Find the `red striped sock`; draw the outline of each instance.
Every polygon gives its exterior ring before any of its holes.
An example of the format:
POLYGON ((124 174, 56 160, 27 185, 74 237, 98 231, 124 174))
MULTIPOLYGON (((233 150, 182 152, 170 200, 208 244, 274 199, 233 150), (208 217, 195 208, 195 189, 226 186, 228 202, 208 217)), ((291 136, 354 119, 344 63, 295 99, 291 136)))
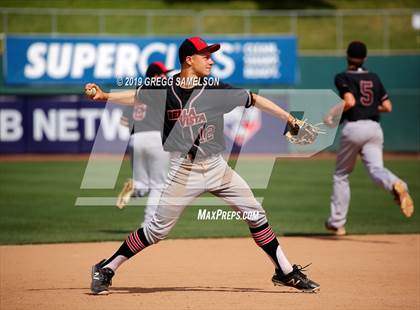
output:
POLYGON ((252 234, 253 237, 258 246, 262 247, 276 239, 276 237, 270 226, 269 226, 264 229, 258 232, 252 234))
POLYGON ((251 233, 253 238, 257 245, 261 247, 270 258, 274 264, 276 268, 281 270, 285 273, 289 273, 291 269, 291 265, 284 254, 274 233, 271 227, 268 223, 267 223, 255 228, 250 228, 251 233))
POLYGON ((104 262, 103 265, 104 266, 111 264, 112 266, 113 261, 119 256, 123 256, 128 259, 130 258, 145 248, 150 245, 146 238, 142 227, 129 235, 126 240, 122 243, 121 247, 115 252, 113 256, 104 262))
POLYGON ((127 244, 127 245, 133 254, 134 255, 136 254, 145 248, 149 244, 145 245, 141 240, 139 236, 138 231, 135 231, 129 235, 125 241, 127 244))

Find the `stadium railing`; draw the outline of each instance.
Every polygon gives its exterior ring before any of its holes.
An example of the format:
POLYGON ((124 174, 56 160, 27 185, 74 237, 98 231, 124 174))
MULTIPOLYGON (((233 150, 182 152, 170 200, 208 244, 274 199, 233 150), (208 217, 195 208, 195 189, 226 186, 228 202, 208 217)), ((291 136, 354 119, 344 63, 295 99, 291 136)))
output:
POLYGON ((357 9, 335 10, 211 10, 196 11, 192 10, 90 9, 63 9, 45 8, 41 10, 33 8, 0 8, 1 23, 0 30, 2 37, 6 34, 86 35, 132 35, 153 36, 194 34, 201 35, 233 35, 237 36, 256 35, 297 35, 299 39, 299 48, 301 52, 313 54, 318 52, 334 54, 341 53, 348 41, 357 38, 367 42, 371 50, 381 54, 400 52, 420 53, 420 9, 357 9))

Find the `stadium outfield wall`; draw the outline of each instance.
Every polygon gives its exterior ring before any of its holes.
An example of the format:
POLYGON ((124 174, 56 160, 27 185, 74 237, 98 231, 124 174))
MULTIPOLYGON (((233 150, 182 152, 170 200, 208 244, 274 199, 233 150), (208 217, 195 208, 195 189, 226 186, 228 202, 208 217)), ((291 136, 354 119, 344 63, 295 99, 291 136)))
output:
MULTIPOLYGON (((419 152, 420 110, 420 55, 406 55, 402 56, 370 56, 365 67, 379 74, 394 104, 394 109, 392 113, 383 115, 382 122, 386 139, 384 147, 386 151, 419 152)), ((61 105, 63 109, 70 106, 83 106, 87 105, 82 96, 82 85, 39 87, 21 87, 4 85, 3 76, 0 81, 0 106, 1 116, 6 117, 15 111, 24 111, 20 120, 26 122, 25 126, 32 126, 27 112, 35 110, 27 107, 34 104, 41 107, 50 105, 53 100, 55 105, 61 105), (4 110, 8 111, 5 115, 4 110)), ((287 88, 310 89, 334 89, 333 80, 336 73, 345 69, 345 61, 344 57, 328 56, 298 56, 298 83, 294 86, 287 86, 287 88)), ((7 147, 4 141, 0 141, 0 153, 24 153, 28 151, 27 142, 22 142, 20 148, 16 149, 7 147)), ((57 113, 57 132, 50 135, 57 139, 64 134, 64 139, 69 139, 64 131, 60 131, 59 119, 57 113)), ((77 149, 81 152, 88 152, 92 144, 82 140, 77 149)), ((254 89, 267 88, 260 85, 241 85, 254 89)), ((42 147, 37 150, 42 153, 48 152, 48 147, 42 147)), ((67 153, 73 149, 64 147, 61 152, 67 153)), ((69 109, 61 117, 71 117, 69 109)), ((330 149, 337 149, 337 140, 330 149)), ((78 126, 68 121, 66 126, 78 126)), ((115 134, 124 135, 116 129, 115 134)), ((278 89, 286 87, 278 84, 278 89)), ((85 119, 94 116, 84 115, 85 119)), ((0 116, 0 127, 4 127, 5 121, 2 126, 0 116)), ((4 130, 11 130, 7 128, 0 128, 4 130)), ((83 118, 77 122, 82 123, 83 118)), ((9 122, 9 126, 15 126, 9 122)), ((273 85, 269 88, 277 87, 273 85)), ((86 131, 82 134, 86 136, 86 131)))

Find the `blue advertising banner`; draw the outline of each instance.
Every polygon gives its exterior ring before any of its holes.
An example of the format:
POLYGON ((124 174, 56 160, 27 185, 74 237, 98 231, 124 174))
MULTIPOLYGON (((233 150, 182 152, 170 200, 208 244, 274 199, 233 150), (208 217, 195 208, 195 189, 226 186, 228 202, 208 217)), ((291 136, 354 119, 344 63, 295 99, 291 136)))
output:
MULTIPOLYGON (((88 82, 94 82, 119 86, 132 86, 132 79, 143 77, 148 65, 154 61, 161 61, 170 69, 180 69, 178 58, 178 47, 184 39, 183 37, 149 37, 145 38, 131 37, 62 37, 34 36, 7 36, 5 41, 4 62, 4 74, 6 83, 10 85, 28 85, 81 84, 88 82)), ((297 83, 297 39, 293 36, 250 36, 237 38, 223 37, 207 37, 203 38, 209 43, 221 43, 221 49, 212 56, 215 63, 212 70, 213 76, 229 83, 246 85, 293 84, 297 83)))
POLYGON ((28 100, 22 100, 22 97, 4 96, 0 98, 0 154, 27 153, 89 153, 95 143, 97 151, 105 153, 114 153, 118 152, 127 145, 130 134, 128 129, 120 124, 120 120, 122 113, 121 107, 110 104, 106 105, 102 103, 93 103, 76 96, 42 96, 24 97, 28 100))
POLYGON ((23 153, 27 150, 25 149, 26 131, 22 124, 26 123, 27 113, 25 112, 24 101, 22 97, 16 96, 0 96, 0 153, 23 153))

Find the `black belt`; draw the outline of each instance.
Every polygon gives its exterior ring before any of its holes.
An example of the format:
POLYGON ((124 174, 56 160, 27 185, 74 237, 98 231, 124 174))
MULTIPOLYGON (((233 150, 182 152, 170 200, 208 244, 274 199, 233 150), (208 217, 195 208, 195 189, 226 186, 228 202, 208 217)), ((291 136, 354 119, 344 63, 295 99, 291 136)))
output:
POLYGON ((200 160, 205 160, 216 155, 221 154, 219 153, 215 153, 209 154, 205 156, 196 156, 198 155, 191 152, 187 152, 189 153, 180 153, 180 155, 179 155, 181 158, 188 159, 188 160, 193 161, 197 158, 200 160))
POLYGON ((198 150, 198 147, 194 144, 187 153, 186 155, 185 153, 185 158, 187 158, 191 160, 192 161, 196 158, 198 150))
POLYGON ((379 122, 379 119, 375 117, 369 117, 369 118, 353 119, 343 119, 343 121, 354 122, 362 120, 369 120, 377 122, 379 122))
POLYGON ((189 151, 187 154, 182 154, 181 156, 186 159, 188 159, 192 161, 194 161, 196 157, 196 154, 198 153, 189 151))

